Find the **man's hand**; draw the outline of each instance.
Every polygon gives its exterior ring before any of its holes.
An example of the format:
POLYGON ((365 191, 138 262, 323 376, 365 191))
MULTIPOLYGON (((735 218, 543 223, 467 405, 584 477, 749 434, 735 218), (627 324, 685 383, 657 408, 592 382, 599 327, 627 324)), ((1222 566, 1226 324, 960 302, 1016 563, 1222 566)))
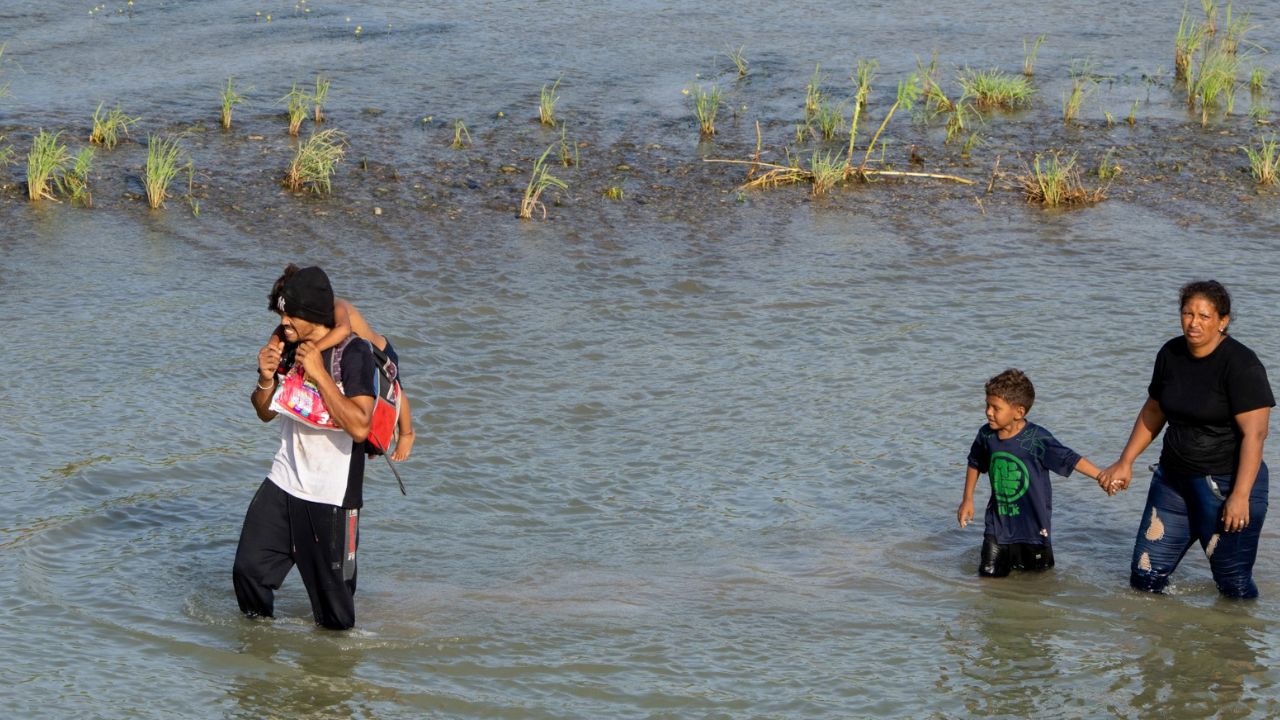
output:
POLYGON ((267 379, 274 378, 281 359, 284 347, 284 343, 280 338, 273 334, 266 344, 260 351, 258 355, 258 366, 260 379, 267 379))
POLYGON ((328 373, 323 364, 322 351, 318 349, 315 343, 309 340, 301 343, 298 347, 296 353, 296 361, 301 364, 306 376, 310 378, 314 378, 322 372, 328 373))

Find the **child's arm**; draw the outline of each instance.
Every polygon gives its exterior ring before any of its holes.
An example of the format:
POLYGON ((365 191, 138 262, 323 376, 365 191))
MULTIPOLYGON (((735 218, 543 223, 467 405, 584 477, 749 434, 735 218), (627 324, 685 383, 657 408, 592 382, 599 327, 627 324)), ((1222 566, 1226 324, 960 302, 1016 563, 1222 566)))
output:
POLYGON ((962 501, 957 510, 957 519, 961 527, 965 527, 972 518, 974 513, 973 502, 973 495, 980 474, 978 470, 972 467, 968 467, 966 474, 964 491, 962 501))
POLYGON ((1086 458, 1082 456, 1074 467, 1075 470, 1096 481, 1102 489, 1108 493, 1109 496, 1115 494, 1101 478, 1101 469, 1096 466, 1086 458))
POLYGON ((337 299, 335 303, 335 319, 339 319, 338 308, 342 308, 341 321, 345 322, 352 332, 369 342, 380 351, 385 350, 387 341, 385 337, 375 332, 365 320, 360 312, 351 304, 345 300, 337 299))
POLYGON ((398 420, 398 436, 395 447, 389 458, 396 462, 401 462, 409 457, 415 438, 415 434, 412 424, 412 418, 408 396, 402 394, 400 413, 398 420))
POLYGON ((335 299, 334 308, 335 325, 316 345, 316 349, 322 351, 336 346, 353 332, 349 310, 352 306, 344 300, 335 299))

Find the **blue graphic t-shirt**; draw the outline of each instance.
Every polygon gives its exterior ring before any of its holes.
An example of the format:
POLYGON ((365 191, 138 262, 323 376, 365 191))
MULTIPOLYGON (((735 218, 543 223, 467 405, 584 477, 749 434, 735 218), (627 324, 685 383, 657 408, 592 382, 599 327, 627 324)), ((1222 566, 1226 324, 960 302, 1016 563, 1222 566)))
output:
POLYGON ((1060 443, 1044 428, 1028 422, 1018 434, 1006 440, 999 439, 996 431, 985 425, 979 430, 968 456, 968 465, 989 476, 992 492, 985 514, 985 534, 993 535, 998 543, 1050 544, 1052 493, 1049 471, 1065 477, 1069 475, 1082 456, 1060 443))

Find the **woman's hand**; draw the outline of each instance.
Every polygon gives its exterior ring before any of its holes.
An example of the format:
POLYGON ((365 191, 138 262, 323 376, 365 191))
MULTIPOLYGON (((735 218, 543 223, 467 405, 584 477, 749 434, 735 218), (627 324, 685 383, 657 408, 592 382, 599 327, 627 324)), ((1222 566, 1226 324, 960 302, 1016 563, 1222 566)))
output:
POLYGON ((1227 499, 1222 509, 1222 524, 1225 532, 1239 532, 1248 527, 1250 519, 1249 514, 1249 500, 1247 496, 1242 496, 1238 493, 1233 492, 1227 499))
POLYGON ((1122 461, 1117 462, 1108 467, 1101 472, 1098 479, 1099 484, 1109 495, 1113 495, 1129 487, 1132 477, 1132 464, 1122 461))

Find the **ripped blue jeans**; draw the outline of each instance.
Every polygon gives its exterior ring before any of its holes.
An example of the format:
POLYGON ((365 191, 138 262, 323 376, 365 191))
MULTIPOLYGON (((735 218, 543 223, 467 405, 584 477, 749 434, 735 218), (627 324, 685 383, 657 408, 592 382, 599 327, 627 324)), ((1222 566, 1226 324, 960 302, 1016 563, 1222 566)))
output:
POLYGON ((1155 467, 1141 524, 1137 534, 1132 558, 1130 584, 1134 589, 1156 593, 1163 592, 1172 573, 1193 543, 1198 541, 1208 557, 1215 582, 1222 596, 1237 598, 1254 598, 1259 594, 1251 576, 1268 502, 1268 468, 1262 463, 1249 497, 1249 525, 1240 532, 1223 533, 1222 508, 1233 487, 1234 475, 1197 476, 1182 478, 1166 475, 1159 466, 1155 467))

